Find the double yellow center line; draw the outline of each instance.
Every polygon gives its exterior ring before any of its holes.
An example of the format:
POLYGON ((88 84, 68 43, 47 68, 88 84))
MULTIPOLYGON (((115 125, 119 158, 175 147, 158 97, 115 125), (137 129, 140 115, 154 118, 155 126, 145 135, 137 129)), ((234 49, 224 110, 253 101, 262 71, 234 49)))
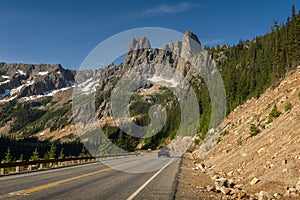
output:
MULTIPOLYGON (((35 192, 47 189, 61 185, 61 184, 77 180, 83 178, 91 176, 105 172, 111 171, 114 169, 109 167, 101 170, 85 174, 70 178, 58 181, 40 186, 29 189, 23 190, 18 191, 10 193, 9 194, 0 196, 0 199, 7 199, 5 198, 21 195, 28 195, 35 192)), ((117 168, 127 166, 141 161, 143 160, 137 160, 139 161, 135 161, 131 162, 116 166, 114 167, 117 168)))

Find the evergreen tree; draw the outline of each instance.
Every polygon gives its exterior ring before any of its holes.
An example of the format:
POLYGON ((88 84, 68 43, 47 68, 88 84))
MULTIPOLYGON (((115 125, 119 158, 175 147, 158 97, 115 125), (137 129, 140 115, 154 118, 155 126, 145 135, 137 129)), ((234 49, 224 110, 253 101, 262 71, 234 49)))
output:
POLYGON ((59 158, 64 158, 65 154, 64 156, 64 148, 61 148, 59 155, 59 158))
POLYGON ((292 16, 291 20, 289 24, 289 51, 290 63, 293 67, 297 67, 296 66, 300 60, 299 46, 300 44, 300 32, 299 34, 300 27, 300 23, 299 14, 297 17, 295 7, 293 4, 292 9, 292 16))
POLYGON ((50 150, 48 154, 50 159, 55 158, 56 158, 56 147, 54 143, 51 145, 51 146, 50 150))
POLYGON ((52 143, 52 144, 49 151, 46 152, 44 156, 44 159, 51 159, 56 158, 56 147, 54 143, 52 143))
POLYGON ((39 153, 37 148, 35 148, 35 150, 33 152, 31 158, 30 156, 30 160, 35 160, 33 161, 39 160, 39 153))
POLYGON ((84 146, 83 145, 81 152, 79 156, 81 157, 85 157, 87 153, 86 154, 86 150, 84 146))
POLYGON ((12 162, 12 157, 10 147, 8 147, 6 153, 5 154, 5 158, 1 161, 4 162, 8 163, 12 162))
POLYGON ((23 155, 22 153, 19 157, 18 161, 19 159, 19 161, 23 161, 23 155))

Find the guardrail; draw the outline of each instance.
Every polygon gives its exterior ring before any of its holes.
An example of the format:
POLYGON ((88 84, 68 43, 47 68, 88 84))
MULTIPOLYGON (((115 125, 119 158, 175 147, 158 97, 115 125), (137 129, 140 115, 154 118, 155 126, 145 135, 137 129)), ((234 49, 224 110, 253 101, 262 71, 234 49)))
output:
POLYGON ((128 153, 124 154, 115 154, 98 156, 92 157, 93 156, 79 157, 58 158, 52 159, 48 159, 34 160, 24 161, 8 162, 10 163, 2 162, 0 164, 0 175, 2 175, 6 173, 6 169, 8 169, 9 173, 13 172, 18 173, 22 171, 25 171, 40 170, 44 169, 46 164, 47 164, 47 168, 59 167, 71 165, 97 161, 108 158, 112 159, 120 157, 132 156, 133 155, 138 155, 138 153, 128 153), (15 170, 14 170, 10 168, 15 168, 15 170))

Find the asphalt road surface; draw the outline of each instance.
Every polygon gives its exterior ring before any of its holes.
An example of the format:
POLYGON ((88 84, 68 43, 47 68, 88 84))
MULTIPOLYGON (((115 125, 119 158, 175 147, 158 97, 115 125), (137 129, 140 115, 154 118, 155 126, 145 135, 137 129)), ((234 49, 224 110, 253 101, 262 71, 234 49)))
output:
POLYGON ((0 177, 0 199, 125 199, 129 200, 134 199, 173 199, 174 194, 176 187, 176 176, 179 167, 180 157, 177 153, 172 153, 170 158, 164 157, 158 158, 156 153, 143 155, 133 156, 100 162, 69 167, 44 171, 0 177))

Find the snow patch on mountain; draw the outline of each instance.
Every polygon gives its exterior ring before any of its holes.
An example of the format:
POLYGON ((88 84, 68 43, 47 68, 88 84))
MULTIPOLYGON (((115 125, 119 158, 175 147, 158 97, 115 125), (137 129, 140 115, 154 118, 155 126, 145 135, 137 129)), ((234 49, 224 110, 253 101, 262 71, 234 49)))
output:
POLYGON ((166 79, 155 75, 151 78, 148 78, 149 81, 158 83, 158 82, 162 83, 166 83, 172 87, 177 87, 178 85, 178 83, 173 79, 166 79))
POLYGON ((96 88, 97 82, 92 79, 94 78, 89 78, 91 79, 88 79, 84 82, 78 85, 78 87, 83 93, 88 94, 96 91, 96 88))
POLYGON ((18 69, 17 72, 18 73, 21 75, 25 75, 24 76, 27 74, 23 71, 18 69))
POLYGON ((26 85, 20 85, 20 86, 11 90, 10 95, 13 95, 21 91, 21 89, 26 85))
POLYGON ((15 96, 10 97, 12 98, 5 99, 1 99, 0 102, 1 103, 3 103, 11 101, 15 99, 16 98, 17 98, 16 94, 15 96))
POLYGON ((53 90, 44 92, 44 94, 42 95, 34 95, 27 97, 23 97, 19 99, 23 101, 28 101, 38 99, 40 98, 54 96, 56 93, 67 90, 74 87, 75 86, 70 86, 72 87, 67 87, 56 90, 53 90))
POLYGON ((10 80, 6 80, 2 82, 0 82, 0 87, 2 85, 10 82, 10 80))
POLYGON ((11 77, 4 75, 0 76, 5 79, 9 79, 11 77))
POLYGON ((48 74, 50 72, 46 71, 43 71, 45 72, 38 72, 38 75, 43 76, 48 74))

